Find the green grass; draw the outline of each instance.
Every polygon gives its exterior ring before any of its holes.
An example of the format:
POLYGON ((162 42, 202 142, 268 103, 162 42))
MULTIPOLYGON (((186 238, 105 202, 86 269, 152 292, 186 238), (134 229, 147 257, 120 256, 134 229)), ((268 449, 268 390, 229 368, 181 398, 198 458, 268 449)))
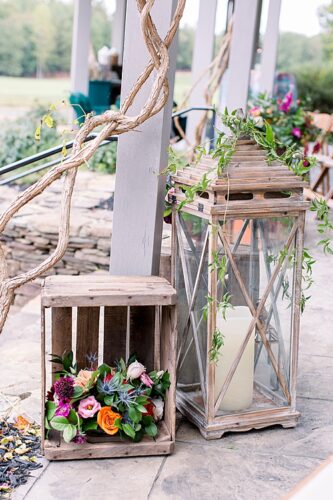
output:
MULTIPOLYGON (((30 78, 8 77, 0 76, 0 106, 19 107, 32 107, 36 102, 47 105, 52 103, 56 103, 69 96, 70 82, 69 78, 49 79, 38 79, 30 78)), ((187 72, 177 72, 176 76, 175 97, 176 102, 180 103, 184 95, 190 86, 190 82, 191 74, 187 72)))
POLYGON ((68 98, 70 86, 70 81, 68 78, 54 79, 38 79, 30 78, 8 77, 1 76, 0 79, 0 106, 21 107, 32 107, 36 102, 47 105, 58 102, 65 98, 68 98))

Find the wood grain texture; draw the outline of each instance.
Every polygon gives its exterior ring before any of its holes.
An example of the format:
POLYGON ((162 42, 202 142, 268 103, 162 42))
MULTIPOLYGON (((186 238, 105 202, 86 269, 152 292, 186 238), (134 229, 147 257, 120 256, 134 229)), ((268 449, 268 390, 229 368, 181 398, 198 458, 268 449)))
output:
POLYGON ((100 311, 99 307, 79 307, 77 310, 77 327, 76 350, 76 360, 78 365, 78 369, 82 369, 89 368, 89 362, 87 356, 98 354, 99 319, 100 311))
POLYGON ((125 306, 120 306, 116 307, 105 307, 104 312, 104 338, 103 361, 113 367, 115 360, 121 358, 126 359, 126 343, 127 321, 127 312, 128 308, 125 306))
MULTIPOLYGON (((72 307, 61 307, 59 308, 52 308, 51 317, 52 326, 51 341, 51 353, 59 356, 63 355, 65 351, 69 351, 72 350, 72 307)), ((53 373, 62 368, 59 364, 52 363, 52 369, 53 373)))

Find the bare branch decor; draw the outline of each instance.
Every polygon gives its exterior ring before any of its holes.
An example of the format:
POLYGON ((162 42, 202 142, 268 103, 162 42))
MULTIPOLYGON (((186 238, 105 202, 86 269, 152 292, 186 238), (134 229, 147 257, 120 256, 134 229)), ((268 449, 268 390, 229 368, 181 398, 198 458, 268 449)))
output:
POLYGON ((0 216, 0 235, 4 230, 7 224, 16 213, 30 201, 40 194, 56 180, 65 174, 64 186, 62 195, 58 242, 54 253, 36 267, 29 271, 10 278, 7 276, 5 252, 0 244, 0 333, 3 329, 14 295, 15 289, 45 273, 49 269, 53 267, 63 256, 66 250, 69 238, 71 203, 72 195, 78 168, 89 160, 103 141, 109 136, 122 134, 133 130, 159 112, 164 106, 168 98, 169 90, 167 75, 169 64, 169 57, 168 50, 177 31, 184 9, 186 0, 179 0, 168 32, 163 41, 159 35, 150 14, 156 0, 136 0, 140 17, 140 21, 143 38, 151 59, 142 73, 138 78, 129 94, 122 104, 120 111, 107 111, 103 114, 98 116, 89 116, 75 138, 73 148, 73 153, 70 157, 48 171, 42 178, 18 195, 5 211, 0 216), (156 73, 149 97, 138 115, 130 117, 126 114, 132 105, 140 89, 147 81, 155 68, 156 73), (84 145, 85 140, 90 133, 99 126, 104 126, 94 140, 84 145))

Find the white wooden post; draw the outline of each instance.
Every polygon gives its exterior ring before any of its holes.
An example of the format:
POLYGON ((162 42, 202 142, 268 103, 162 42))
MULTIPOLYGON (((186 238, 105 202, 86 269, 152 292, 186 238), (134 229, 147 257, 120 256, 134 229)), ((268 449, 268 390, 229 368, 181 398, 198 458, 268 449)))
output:
POLYGON ((271 95, 273 91, 278 45, 279 35, 279 24, 281 4, 281 0, 270 0, 269 5, 266 29, 264 38, 261 58, 260 75, 260 91, 265 92, 271 95))
POLYGON ((88 94, 89 64, 89 49, 90 41, 91 19, 91 0, 74 0, 74 16, 73 25, 72 44, 71 67, 71 92, 80 92, 86 95, 88 94))
POLYGON ((259 8, 261 4, 260 0, 235 0, 234 21, 232 37, 230 48, 228 71, 222 81, 221 90, 220 109, 223 111, 226 106, 230 112, 231 111, 240 107, 245 111, 247 107, 247 103, 251 69, 252 65, 255 41, 257 36, 259 8))
POLYGON ((122 63, 124 44, 125 22, 126 16, 127 0, 116 0, 116 9, 113 17, 112 30, 112 39, 111 41, 112 47, 116 48, 119 55, 119 64, 122 63))
MULTIPOLYGON (((194 85, 204 70, 208 67, 212 60, 214 48, 216 18, 217 0, 200 0, 199 14, 195 37, 195 41, 193 54, 191 83, 194 85)), ((207 73, 195 87, 190 97, 189 104, 191 107, 200 106, 205 106, 205 101, 204 94, 208 81, 209 76, 207 73)), ((191 143, 194 143, 195 135, 195 129, 202 112, 194 112, 188 113, 186 132, 187 137, 191 143)))
MULTIPOLYGON (((167 151, 170 138, 172 106, 177 45, 174 41, 170 51, 170 63, 169 74, 170 94, 168 102, 164 109, 137 130, 120 136, 118 144, 114 212, 111 251, 111 274, 122 275, 145 275, 158 274, 161 245, 165 188, 165 178, 158 174, 167 166, 167 151)), ((131 0, 127 7, 123 66, 122 99, 126 96, 138 75, 140 75, 149 58, 148 53, 143 42, 139 24, 139 18, 135 2, 131 0)), ((164 38, 170 23, 177 1, 156 0, 152 13, 159 32, 164 38)), ((141 110, 151 89, 152 76, 139 94, 129 112, 134 115, 141 110)))

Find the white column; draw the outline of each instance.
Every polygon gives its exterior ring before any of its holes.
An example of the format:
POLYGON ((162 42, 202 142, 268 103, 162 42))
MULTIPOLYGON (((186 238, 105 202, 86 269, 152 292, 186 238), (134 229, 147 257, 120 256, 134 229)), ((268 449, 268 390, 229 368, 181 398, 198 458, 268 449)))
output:
POLYGON ((239 108, 246 110, 247 104, 250 77, 254 48, 258 26, 257 20, 259 13, 260 0, 235 0, 234 21, 230 50, 228 70, 222 80, 221 89, 220 109, 223 111, 226 105, 229 111, 239 108))
POLYGON ((88 94, 89 64, 89 52, 91 23, 91 0, 74 0, 74 16, 73 25, 72 44, 71 67, 71 92, 80 92, 86 95, 88 94))
MULTIPOLYGON (((192 66, 191 82, 193 86, 204 71, 212 61, 214 47, 217 1, 218 0, 200 0, 199 14, 195 37, 192 66)), ((191 107, 198 106, 205 106, 205 102, 204 93, 210 76, 206 74, 195 87, 190 97, 189 104, 191 107)), ((192 112, 188 114, 187 122, 186 135, 192 144, 195 138, 195 129, 202 112, 192 112)))
POLYGON ((119 64, 121 64, 123 56, 124 42, 125 24, 126 14, 127 0, 116 0, 116 9, 113 17, 112 30, 112 39, 111 41, 112 47, 116 48, 119 55, 119 64))
MULTIPOLYGON (((114 211, 111 252, 111 274, 122 275, 145 275, 158 274, 161 245, 165 188, 165 178, 158 174, 167 166, 167 153, 170 136, 173 91, 176 62, 176 45, 175 40, 170 50, 170 64, 169 73, 170 95, 166 107, 137 130, 120 136, 118 144, 114 211)), ((139 24, 139 17, 135 2, 131 1, 127 6, 122 84, 122 99, 127 95, 138 75, 140 75, 149 59, 148 53, 143 42, 139 24)), ((169 1, 157 0, 151 14, 162 37, 167 33, 177 0, 169 1)), ((134 115, 141 110, 150 92, 153 74, 136 97, 134 104, 130 109, 130 114, 134 115)))
POLYGON ((276 64, 279 35, 279 25, 281 4, 281 0, 270 0, 269 5, 266 29, 263 44, 260 72, 260 91, 272 94, 273 90, 276 64))

